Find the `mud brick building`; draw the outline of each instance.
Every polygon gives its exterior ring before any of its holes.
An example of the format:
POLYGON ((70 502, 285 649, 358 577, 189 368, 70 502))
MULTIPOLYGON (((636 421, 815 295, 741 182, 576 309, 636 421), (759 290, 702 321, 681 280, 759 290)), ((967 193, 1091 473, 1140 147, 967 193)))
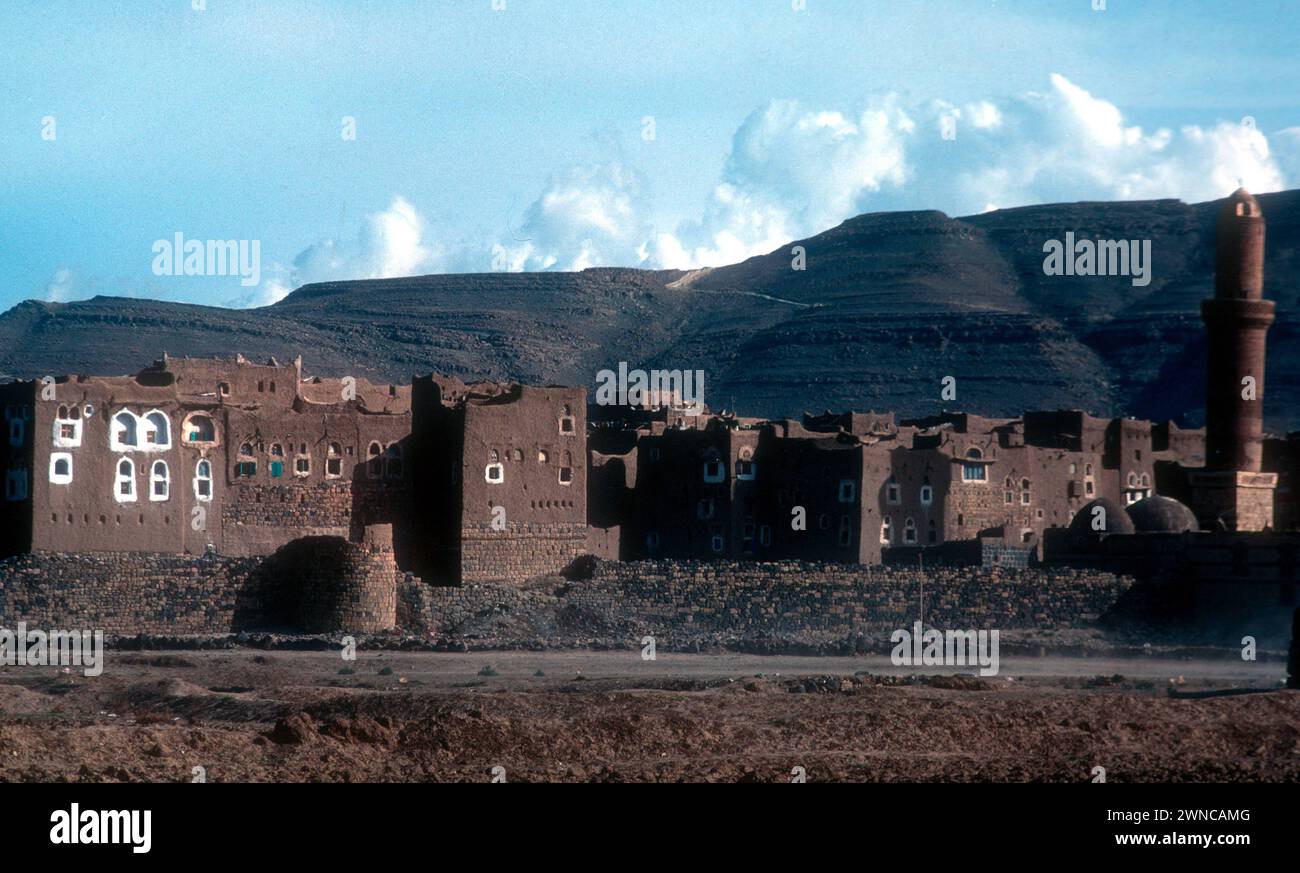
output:
POLYGON ((164 357, 132 377, 66 376, 0 386, 7 427, 2 464, 6 475, 6 499, 0 505, 3 555, 27 552, 166 552, 199 555, 212 551, 233 556, 266 555, 301 536, 327 535, 358 539, 365 524, 391 521, 402 514, 408 488, 404 441, 410 432, 410 387, 373 385, 363 379, 303 379, 301 360, 288 364, 164 357))
POLYGON ((410 562, 416 573, 446 584, 505 579, 519 580, 562 570, 587 551, 587 414, 585 389, 481 383, 458 389, 436 376, 416 377, 413 386, 412 444, 417 466, 411 516, 420 543, 410 562))

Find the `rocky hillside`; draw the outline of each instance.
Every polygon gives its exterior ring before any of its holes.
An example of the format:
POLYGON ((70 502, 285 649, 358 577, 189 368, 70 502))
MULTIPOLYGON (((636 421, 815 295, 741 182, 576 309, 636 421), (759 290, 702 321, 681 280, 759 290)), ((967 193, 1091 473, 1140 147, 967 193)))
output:
MULTIPOLYGON (((772 253, 724 268, 695 272, 595 269, 574 273, 443 275, 308 285, 271 307, 241 311, 106 296, 71 304, 24 302, 0 317, 0 373, 20 377, 67 372, 123 373, 144 365, 162 353, 291 357, 301 353, 310 372, 400 380, 430 369, 466 377, 594 385, 596 371, 627 360, 630 366, 704 369, 708 404, 771 417, 822 408, 891 409, 908 415, 955 407, 990 414, 1014 414, 1026 408, 1080 407, 1096 412, 1201 423, 1205 349, 1197 304, 1212 291, 1214 203, 1164 201, 1058 204, 997 211, 956 220, 938 212, 868 214, 772 253), (1042 243, 1069 232, 1099 239, 1151 239, 1153 267, 1150 285, 1135 288, 1129 278, 1045 276, 1042 243), (948 374, 957 378, 957 401, 940 402, 940 381, 948 374), (806 270, 791 269, 793 245, 806 249, 806 270)), ((1300 306, 1300 190, 1259 197, 1268 222, 1267 295, 1278 303, 1279 319, 1270 334, 1266 421, 1275 432, 1300 428, 1300 306)))

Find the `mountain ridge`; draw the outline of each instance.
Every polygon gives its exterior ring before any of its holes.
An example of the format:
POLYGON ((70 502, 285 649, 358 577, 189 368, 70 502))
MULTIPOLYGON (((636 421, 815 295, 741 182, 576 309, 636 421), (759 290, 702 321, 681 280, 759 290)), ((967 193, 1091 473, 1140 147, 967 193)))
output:
MULTIPOLYGON (((597 371, 617 365, 705 370, 707 403, 753 415, 796 415, 805 408, 875 408, 922 416, 949 407, 992 415, 1014 415, 1033 408, 1081 408, 1102 415, 1125 414, 1197 425, 1203 417, 1204 341, 1198 302, 1212 294, 1216 201, 1194 204, 1164 200, 1034 205, 956 218, 935 210, 869 213, 736 264, 698 271, 600 267, 577 272, 449 274, 308 284, 270 306, 244 310, 101 295, 71 304, 24 301, 0 316, 0 373, 21 378, 68 372, 133 372, 167 351, 173 354, 302 357, 308 372, 396 381, 430 370, 466 377, 593 386, 597 371), (1147 288, 1134 287, 1128 277, 1048 277, 1043 270, 1043 243, 1069 232, 1101 239, 1151 239, 1153 277, 1147 288), (943 376, 957 378, 957 400, 944 402, 938 392, 943 376), (791 269, 795 246, 804 247, 805 270, 791 269)), ((1300 369, 1300 189, 1258 196, 1268 224, 1265 295, 1277 303, 1278 319, 1270 332, 1265 422, 1274 433, 1300 428, 1300 410, 1294 402, 1300 369)))

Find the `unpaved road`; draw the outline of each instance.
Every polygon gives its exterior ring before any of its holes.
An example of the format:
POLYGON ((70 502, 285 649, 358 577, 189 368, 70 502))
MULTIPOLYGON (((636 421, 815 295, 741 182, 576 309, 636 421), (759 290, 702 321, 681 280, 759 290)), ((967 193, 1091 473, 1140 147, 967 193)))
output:
POLYGON ((233 651, 111 652, 104 675, 91 678, 53 668, 0 667, 0 781, 190 781, 201 771, 208 781, 488 781, 497 766, 509 781, 788 781, 793 768, 803 767, 810 781, 1088 781, 1094 766, 1105 766, 1108 781, 1300 781, 1300 693, 1281 690, 1198 699, 1169 697, 1170 679, 1181 693, 1234 688, 1277 689, 1283 667, 1276 661, 1005 657, 996 677, 953 676, 952 668, 897 668, 886 657, 820 658, 669 654, 644 662, 639 652, 362 653, 348 664, 336 652, 233 651))

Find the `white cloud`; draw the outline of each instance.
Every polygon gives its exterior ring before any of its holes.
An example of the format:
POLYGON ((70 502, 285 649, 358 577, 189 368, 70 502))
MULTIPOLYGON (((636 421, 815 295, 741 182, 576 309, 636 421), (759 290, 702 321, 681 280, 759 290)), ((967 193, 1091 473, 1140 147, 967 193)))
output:
POLYGON ((1225 121, 1210 127, 1186 126, 1174 131, 1127 125, 1119 108, 1059 75, 1052 75, 1049 90, 998 103, 987 99, 959 106, 938 99, 907 106, 894 93, 873 99, 853 117, 825 109, 805 108, 793 101, 776 101, 751 115, 736 133, 723 178, 706 204, 702 220, 684 222, 673 234, 658 233, 648 250, 651 264, 682 267, 716 265, 771 251, 789 240, 814 234, 860 212, 934 208, 956 215, 1044 202, 1175 197, 1191 202, 1221 198, 1241 184, 1256 192, 1279 190, 1300 171, 1300 127, 1280 132, 1275 155, 1265 134, 1249 124, 1225 121), (942 136, 946 118, 956 137, 942 136))
MULTIPOLYGON (((414 206, 398 195, 387 209, 368 216, 353 242, 324 240, 298 254, 290 267, 272 265, 261 288, 242 305, 272 304, 301 284, 330 280, 393 277, 445 271, 579 270, 591 266, 699 267, 733 263, 824 230, 861 212, 937 208, 955 216, 1036 203, 1173 197, 1193 202, 1223 197, 1241 184, 1256 192, 1276 191, 1300 177, 1300 126, 1267 136, 1252 124, 1232 121, 1147 131, 1126 121, 1119 107, 1058 74, 1051 75, 1048 90, 1000 100, 986 99, 959 105, 940 99, 908 102, 893 92, 868 98, 855 110, 807 107, 794 100, 775 100, 751 113, 735 132, 722 175, 696 217, 666 228, 654 226, 644 178, 613 148, 611 156, 556 172, 507 236, 452 244, 432 233, 414 206)), ((63 293, 63 284, 51 283, 49 294, 63 293)))
POLYGON ((574 166, 552 176, 543 192, 525 212, 523 223, 513 238, 498 241, 492 249, 492 270, 499 271, 540 270, 552 269, 579 270, 592 266, 637 264, 642 258, 640 252, 652 231, 647 219, 648 208, 642 178, 618 156, 591 163, 574 166))
POLYGON ((447 267, 442 249, 427 243, 425 222, 413 205, 400 195, 395 196, 387 209, 367 216, 354 241, 347 242, 325 239, 300 252, 294 259, 291 268, 277 262, 264 271, 266 277, 258 288, 230 304, 239 307, 264 306, 278 302, 299 286, 315 282, 355 279, 393 278, 441 271, 447 267))
POLYGON ((45 286, 43 293, 43 300, 50 302, 67 302, 73 298, 75 285, 72 272, 67 268, 59 268, 45 286))

